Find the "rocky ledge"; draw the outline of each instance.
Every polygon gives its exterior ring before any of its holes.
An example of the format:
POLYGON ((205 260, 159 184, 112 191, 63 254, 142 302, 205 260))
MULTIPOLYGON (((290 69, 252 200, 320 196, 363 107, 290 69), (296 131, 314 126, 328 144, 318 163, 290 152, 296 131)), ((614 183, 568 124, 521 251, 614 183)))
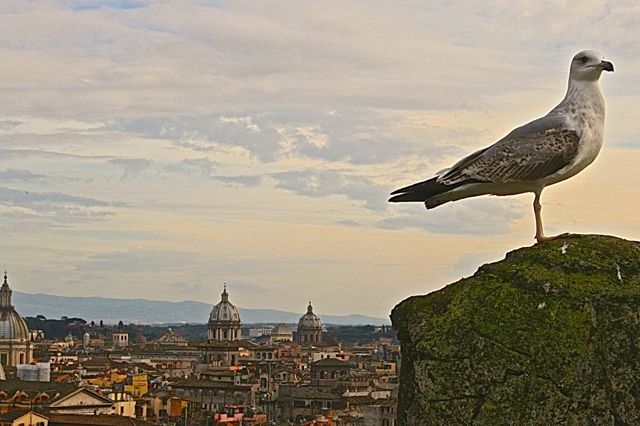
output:
POLYGON ((398 425, 543 425, 560 424, 583 425, 640 425, 640 247, 639 243, 608 236, 575 235, 510 252, 504 260, 483 266, 473 275, 425 296, 410 297, 394 308, 391 317, 402 346, 398 416, 398 425))

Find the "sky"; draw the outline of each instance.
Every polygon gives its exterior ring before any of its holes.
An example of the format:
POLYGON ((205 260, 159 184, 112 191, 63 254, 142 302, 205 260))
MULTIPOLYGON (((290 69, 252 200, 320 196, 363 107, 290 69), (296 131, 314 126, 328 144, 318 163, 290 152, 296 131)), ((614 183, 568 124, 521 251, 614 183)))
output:
POLYGON ((0 5, 0 264, 17 292, 217 303, 226 281, 231 302, 242 307, 305 311, 309 299, 318 313, 334 314, 360 313, 385 318, 396 303, 412 295, 425 294, 473 273, 481 264, 502 259, 507 251, 533 244, 532 194, 464 200, 426 211, 420 203, 388 204, 388 194, 394 189, 424 179, 467 154, 492 143, 516 127, 546 113, 564 97, 570 59, 581 49, 597 49, 614 63, 616 71, 602 76, 601 85, 607 104, 604 148, 595 163, 573 179, 545 189, 542 199, 546 234, 566 232, 610 234, 639 240, 640 175, 640 33, 637 29, 640 3, 630 1, 540 2, 392 1, 135 1, 1 1, 0 5))

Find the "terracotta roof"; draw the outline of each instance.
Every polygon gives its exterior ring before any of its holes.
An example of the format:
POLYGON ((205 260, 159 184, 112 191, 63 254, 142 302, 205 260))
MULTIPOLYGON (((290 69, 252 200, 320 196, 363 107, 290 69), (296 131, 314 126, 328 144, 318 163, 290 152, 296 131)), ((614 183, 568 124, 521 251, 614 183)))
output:
POLYGON ((49 426, 56 426, 81 425, 108 426, 140 426, 153 425, 153 424, 145 421, 128 417, 113 415, 87 415, 65 414, 49 414, 49 426))
POLYGON ((347 401, 350 405, 370 405, 375 403, 377 399, 375 399, 369 395, 357 395, 353 396, 346 396, 342 398, 347 401))
POLYGON ((235 383, 202 379, 187 379, 177 378, 170 380, 170 385, 175 388, 203 388, 226 389, 234 389, 241 390, 246 389, 252 386, 249 384, 244 384, 236 385, 235 383))
POLYGON ((337 358, 324 358, 319 360, 312 363, 311 362, 311 366, 332 366, 349 367, 352 365, 348 362, 337 358))
POLYGON ((304 399, 314 399, 335 400, 339 400, 340 396, 336 394, 316 389, 317 388, 299 387, 280 387, 278 394, 279 398, 304 399))
POLYGON ((125 367, 124 363, 116 361, 106 358, 94 358, 87 360, 78 363, 84 368, 104 368, 102 369, 111 368, 121 368, 125 367))
POLYGON ((29 399, 33 399, 37 395, 41 393, 47 393, 50 398, 47 403, 54 401, 70 394, 77 390, 78 388, 75 384, 69 383, 45 382, 27 381, 23 381, 16 378, 10 378, 4 381, 0 381, 0 390, 6 394, 9 399, 19 391, 26 393, 29 397, 29 399))

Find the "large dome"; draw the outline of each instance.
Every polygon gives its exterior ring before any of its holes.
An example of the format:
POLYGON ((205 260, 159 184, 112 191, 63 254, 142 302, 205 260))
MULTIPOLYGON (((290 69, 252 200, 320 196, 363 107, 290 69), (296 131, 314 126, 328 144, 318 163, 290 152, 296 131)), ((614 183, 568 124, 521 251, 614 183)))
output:
POLYGON ((228 298, 228 294, 225 286, 224 290, 223 290, 221 302, 214 306, 210 314, 209 321, 211 323, 235 323, 240 324, 240 316, 238 310, 236 306, 229 302, 228 298))
POLYGON ((29 335, 28 328, 25 322, 15 310, 11 307, 9 308, 0 308, 0 340, 10 340, 27 341, 29 335))
POLYGON ((298 325, 299 330, 303 329, 312 330, 322 330, 322 325, 321 321, 319 317, 313 313, 313 308, 310 302, 307 311, 307 313, 302 316, 299 320, 298 325))
POLYGON ((11 298, 12 292, 8 284, 6 273, 4 277, 4 282, 0 288, 0 341, 11 341, 26 342, 29 338, 29 333, 28 328, 24 320, 15 310, 11 303, 11 298))

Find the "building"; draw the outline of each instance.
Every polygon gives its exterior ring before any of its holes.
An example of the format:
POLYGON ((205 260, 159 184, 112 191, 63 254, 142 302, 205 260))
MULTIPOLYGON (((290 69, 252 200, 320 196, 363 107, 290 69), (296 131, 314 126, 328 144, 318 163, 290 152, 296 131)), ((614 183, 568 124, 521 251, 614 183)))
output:
POLYGON ((110 399, 84 387, 78 387, 72 383, 24 381, 14 378, 2 382, 0 390, 0 412, 16 409, 29 409, 35 406, 40 406, 49 413, 94 415, 99 414, 111 414, 113 403, 110 399))
POLYGON ((293 342, 293 333, 291 329, 284 323, 279 323, 272 331, 270 337, 270 343, 285 342, 293 342))
POLYGON ((323 327, 320 318, 313 313, 313 308, 310 301, 309 303, 307 312, 299 319, 297 330, 297 343, 301 345, 313 345, 318 343, 322 343, 322 335, 323 327))
POLYGON ((114 332, 112 335, 112 346, 115 347, 124 347, 128 346, 129 340, 129 336, 127 332, 114 332))
POLYGON ((396 426, 396 417, 397 399, 389 399, 364 407, 363 417, 364 419, 364 426, 396 426))
POLYGON ((34 364, 24 364, 18 365, 17 370, 17 377, 24 381, 35 381, 50 382, 50 372, 51 370, 49 362, 44 363, 40 363, 34 364))
POLYGON ((322 415, 326 415, 333 411, 346 408, 346 404, 341 401, 340 395, 326 390, 321 390, 308 387, 281 387, 279 390, 277 405, 280 419, 292 421, 299 425, 304 419, 314 419, 322 415))
POLYGON ((214 306, 210 314, 208 325, 208 339, 210 342, 217 341, 234 341, 241 338, 241 334, 240 330, 241 324, 240 316, 236 306, 229 302, 227 290, 225 285, 221 297, 221 302, 214 306))
POLYGON ((12 304, 12 291, 9 286, 6 271, 4 277, 4 282, 0 288, 0 365, 15 367, 19 364, 27 364, 32 362, 33 354, 33 346, 30 340, 30 334, 27 326, 24 320, 15 310, 12 304))
POLYGON ((23 409, 8 412, 0 415, 0 426, 49 426, 49 417, 35 412, 31 410, 23 409))
POLYGON ((188 346, 188 341, 181 336, 176 333, 172 328, 168 328, 167 331, 152 342, 153 345, 166 346, 179 346, 184 347, 188 346))

